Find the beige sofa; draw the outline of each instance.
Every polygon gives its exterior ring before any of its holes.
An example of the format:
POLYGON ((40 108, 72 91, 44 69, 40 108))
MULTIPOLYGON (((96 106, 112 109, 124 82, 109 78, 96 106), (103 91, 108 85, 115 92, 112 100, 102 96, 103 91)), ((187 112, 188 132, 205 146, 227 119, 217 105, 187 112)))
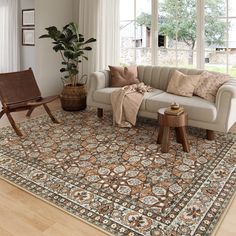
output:
MULTIPOLYGON (((236 79, 233 78, 221 86, 217 94, 215 103, 210 102, 197 96, 189 97, 178 96, 166 92, 169 80, 170 80, 171 76, 176 68, 169 67, 149 66, 138 66, 138 78, 146 84, 154 87, 152 92, 145 93, 138 115, 144 117, 156 119, 158 109, 160 108, 169 106, 172 102, 176 102, 182 105, 189 115, 189 126, 192 126, 215 131, 228 132, 231 127, 236 121, 236 79)), ((120 88, 115 88, 109 87, 109 77, 110 75, 108 71, 103 71, 99 72, 95 72, 90 75, 88 82, 88 88, 87 105, 98 108, 98 115, 101 116, 103 109, 108 110, 112 110, 110 96, 113 91, 120 88)), ((178 70, 186 74, 198 74, 202 73, 202 70, 178 68, 178 70)))

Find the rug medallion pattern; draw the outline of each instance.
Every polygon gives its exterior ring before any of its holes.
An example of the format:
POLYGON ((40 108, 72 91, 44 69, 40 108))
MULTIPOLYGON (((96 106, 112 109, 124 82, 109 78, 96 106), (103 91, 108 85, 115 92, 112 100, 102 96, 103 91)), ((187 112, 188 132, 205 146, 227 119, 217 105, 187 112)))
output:
POLYGON ((46 115, 19 124, 27 134, 23 139, 18 138, 10 127, 1 129, 0 140, 0 175, 5 179, 79 217, 97 226, 114 235, 144 235, 148 236, 171 235, 203 235, 210 234, 234 193, 236 186, 236 152, 235 135, 218 133, 214 142, 204 139, 205 131, 193 127, 188 129, 191 151, 187 153, 182 152, 182 145, 175 142, 172 131, 170 152, 163 155, 160 150, 160 145, 156 144, 158 128, 155 121, 144 119, 139 120, 136 127, 130 128, 120 128, 112 126, 112 116, 107 112, 102 119, 97 118, 93 109, 77 113, 58 111, 55 115, 61 120, 60 124, 52 124, 46 115))

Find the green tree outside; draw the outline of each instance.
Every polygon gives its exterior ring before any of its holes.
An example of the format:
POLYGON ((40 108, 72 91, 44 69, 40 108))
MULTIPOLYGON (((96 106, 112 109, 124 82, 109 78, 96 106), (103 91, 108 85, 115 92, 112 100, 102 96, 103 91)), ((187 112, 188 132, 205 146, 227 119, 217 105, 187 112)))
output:
MULTIPOLYGON (((193 51, 196 45, 197 33, 197 23, 196 0, 166 0, 160 5, 159 18, 159 34, 165 35, 171 39, 176 39, 179 41, 183 42, 190 48, 189 59, 189 64, 193 64, 193 51)), ((205 5, 205 40, 208 46, 214 45, 219 46, 224 45, 224 37, 227 27, 226 22, 219 20, 218 17, 223 16, 225 11, 224 10, 224 0, 206 0, 205 5)), ((137 18, 137 23, 140 25, 145 25, 149 30, 151 27, 151 15, 147 13, 142 12, 137 18)))

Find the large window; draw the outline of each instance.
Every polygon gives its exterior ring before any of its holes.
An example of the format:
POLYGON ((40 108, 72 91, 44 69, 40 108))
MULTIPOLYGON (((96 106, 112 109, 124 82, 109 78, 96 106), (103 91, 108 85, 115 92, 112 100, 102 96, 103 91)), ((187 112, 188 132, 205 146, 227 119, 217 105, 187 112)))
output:
POLYGON ((236 76, 236 0, 120 0, 120 7, 121 22, 120 27, 121 31, 121 64, 149 64, 182 67, 205 68, 211 70, 229 73, 236 76))

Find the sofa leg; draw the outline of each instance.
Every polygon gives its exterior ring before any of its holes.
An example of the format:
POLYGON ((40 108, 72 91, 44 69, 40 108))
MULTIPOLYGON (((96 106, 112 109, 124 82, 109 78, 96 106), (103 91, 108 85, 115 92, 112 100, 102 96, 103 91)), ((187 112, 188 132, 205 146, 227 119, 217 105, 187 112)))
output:
POLYGON ((103 109, 101 108, 97 108, 97 115, 99 118, 103 117, 103 109))
POLYGON ((211 130, 206 130, 206 135, 208 140, 214 140, 215 138, 215 132, 211 130))

